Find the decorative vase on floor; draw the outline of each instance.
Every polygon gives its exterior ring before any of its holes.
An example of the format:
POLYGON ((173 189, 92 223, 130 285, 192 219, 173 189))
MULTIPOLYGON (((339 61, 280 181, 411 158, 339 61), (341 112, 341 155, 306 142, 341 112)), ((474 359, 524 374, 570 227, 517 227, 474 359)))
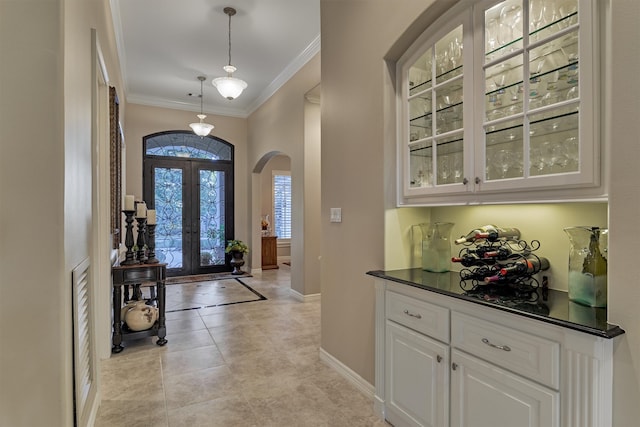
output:
POLYGON ((233 268, 232 275, 241 275, 245 273, 239 268, 244 265, 245 262, 243 258, 243 252, 239 251, 231 251, 230 254, 231 254, 231 258, 230 263, 233 268))

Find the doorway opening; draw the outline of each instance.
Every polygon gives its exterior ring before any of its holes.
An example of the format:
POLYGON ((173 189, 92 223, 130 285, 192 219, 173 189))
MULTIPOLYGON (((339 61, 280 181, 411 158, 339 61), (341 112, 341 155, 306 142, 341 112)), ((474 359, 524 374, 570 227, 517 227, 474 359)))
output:
POLYGON ((187 131, 167 131, 143 137, 144 158, 143 163, 143 196, 150 208, 156 210, 157 221, 155 239, 156 255, 161 262, 167 263, 167 276, 179 276, 230 271, 229 257, 225 254, 225 244, 234 234, 234 219, 233 146, 229 143, 213 136, 201 137, 187 131))

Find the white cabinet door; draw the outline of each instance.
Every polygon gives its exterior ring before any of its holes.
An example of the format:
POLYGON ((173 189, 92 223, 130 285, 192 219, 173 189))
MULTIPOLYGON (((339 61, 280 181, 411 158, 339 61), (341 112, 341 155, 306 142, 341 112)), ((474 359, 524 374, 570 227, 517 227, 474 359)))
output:
POLYGON ((558 427, 560 415, 559 393, 459 351, 453 350, 451 360, 451 427, 558 427))
POLYGON ((386 326, 386 366, 385 370, 386 382, 386 419, 396 427, 407 426, 421 426, 440 427, 448 425, 449 399, 448 387, 449 375, 449 347, 443 344, 388 320, 386 326))

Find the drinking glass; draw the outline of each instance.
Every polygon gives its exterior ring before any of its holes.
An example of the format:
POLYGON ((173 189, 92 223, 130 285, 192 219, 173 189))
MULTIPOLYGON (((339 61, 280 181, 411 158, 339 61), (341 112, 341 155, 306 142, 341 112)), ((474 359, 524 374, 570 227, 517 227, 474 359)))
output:
POLYGON ((518 4, 508 4, 501 9, 500 14, 500 22, 505 25, 509 27, 509 38, 508 43, 522 37, 522 7, 518 4))

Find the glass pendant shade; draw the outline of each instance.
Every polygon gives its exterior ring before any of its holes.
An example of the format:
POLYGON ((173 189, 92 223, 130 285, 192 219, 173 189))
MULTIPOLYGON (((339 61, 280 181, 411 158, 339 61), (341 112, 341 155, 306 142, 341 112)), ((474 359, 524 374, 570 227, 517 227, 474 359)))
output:
POLYGON ((214 127, 213 125, 203 122, 207 115, 201 114, 196 115, 200 120, 200 122, 192 123, 189 125, 192 129, 196 135, 203 137, 208 135, 214 127))
POLYGON ((213 87, 216 87, 220 94, 224 97, 230 100, 237 98, 243 91, 247 87, 247 83, 245 81, 233 77, 232 74, 237 69, 233 66, 227 65, 222 68, 228 73, 228 76, 216 78, 212 80, 213 87))

